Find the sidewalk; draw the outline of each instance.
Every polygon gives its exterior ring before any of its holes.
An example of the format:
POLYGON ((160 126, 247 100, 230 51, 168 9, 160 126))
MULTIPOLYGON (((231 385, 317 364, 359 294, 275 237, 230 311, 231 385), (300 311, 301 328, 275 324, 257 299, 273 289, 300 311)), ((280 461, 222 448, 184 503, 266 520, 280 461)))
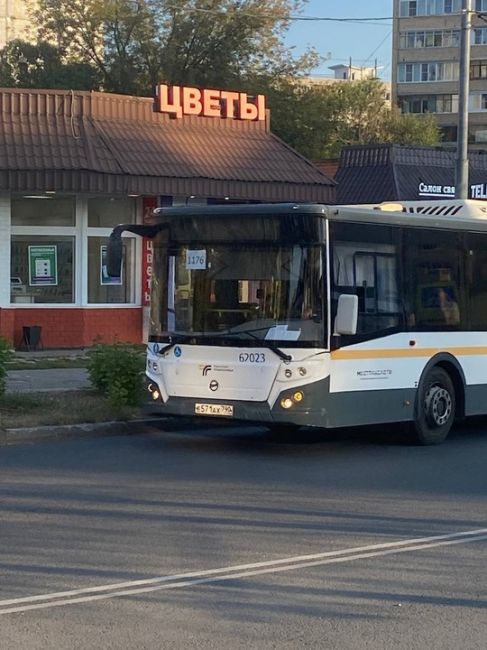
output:
POLYGON ((26 393, 33 392, 56 392, 86 389, 90 387, 87 370, 84 368, 59 368, 57 369, 38 369, 12 370, 7 373, 7 385, 6 392, 11 393, 22 392, 26 393))
POLYGON ((25 362, 25 368, 7 371, 7 393, 29 392, 57 392, 86 389, 90 387, 86 368, 64 368, 38 369, 28 367, 31 360, 34 366, 35 360, 60 359, 74 359, 87 356, 88 349, 58 349, 56 350, 15 351, 15 358, 19 361, 25 362))
MULTIPOLYGON (((130 435, 148 433, 154 433, 153 423, 161 418, 139 416, 133 419, 123 420, 104 420, 97 422, 60 425, 26 426, 14 428, 2 428, 0 415, 0 450, 4 445, 25 444, 75 438, 88 438, 93 436, 130 435)), ((6 392, 11 394, 22 393, 59 393, 67 391, 90 389, 87 368, 27 369, 7 371, 6 392)), ((66 350, 56 351, 50 350, 22 353, 16 352, 16 357, 29 359, 40 358, 72 357, 84 355, 86 351, 76 350, 66 350)))

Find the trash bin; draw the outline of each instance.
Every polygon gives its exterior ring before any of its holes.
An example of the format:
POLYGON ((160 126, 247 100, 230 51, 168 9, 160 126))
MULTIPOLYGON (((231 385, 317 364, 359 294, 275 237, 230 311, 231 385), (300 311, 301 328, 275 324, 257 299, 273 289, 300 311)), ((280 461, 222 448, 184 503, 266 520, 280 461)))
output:
POLYGON ((23 337, 22 346, 27 350, 34 350, 38 349, 41 344, 41 339, 42 327, 38 325, 34 325, 30 326, 23 326, 23 337))

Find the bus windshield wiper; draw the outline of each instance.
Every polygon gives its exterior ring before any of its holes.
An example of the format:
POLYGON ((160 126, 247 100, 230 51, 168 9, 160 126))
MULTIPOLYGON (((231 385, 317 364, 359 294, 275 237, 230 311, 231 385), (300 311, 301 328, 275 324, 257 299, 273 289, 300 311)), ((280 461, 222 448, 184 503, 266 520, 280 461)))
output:
POLYGON ((247 335, 251 338, 257 340, 262 343, 262 346, 267 348, 274 352, 278 356, 283 360, 287 362, 292 361, 292 356, 285 353, 275 345, 271 342, 260 338, 253 333, 259 331, 268 330, 270 327, 264 327, 262 328, 257 328, 249 330, 230 331, 230 330, 218 333, 217 337, 232 336, 247 335))
POLYGON ((165 342, 166 343, 163 347, 158 350, 157 354, 162 355, 167 352, 175 346, 181 343, 181 344, 186 342, 193 337, 187 336, 183 336, 169 336, 169 341, 165 342))

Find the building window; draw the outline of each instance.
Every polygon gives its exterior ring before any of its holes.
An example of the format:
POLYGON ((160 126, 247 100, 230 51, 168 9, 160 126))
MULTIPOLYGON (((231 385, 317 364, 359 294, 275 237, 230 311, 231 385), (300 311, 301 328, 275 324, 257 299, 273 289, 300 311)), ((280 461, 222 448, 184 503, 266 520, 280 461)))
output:
POLYGON ((487 110, 487 93, 475 93, 470 95, 469 102, 469 111, 474 112, 479 112, 487 110))
POLYGON ((413 83, 441 81, 453 81, 458 79, 459 69, 458 63, 454 62, 438 62, 434 63, 401 63, 398 67, 398 83, 413 83))
POLYGON ((459 69, 458 63, 442 62, 438 63, 400 63, 398 67, 398 72, 397 76, 399 83, 420 83, 436 81, 457 81, 459 69))
POLYGON ((123 237, 123 251, 122 274, 120 278, 114 278, 107 275, 106 270, 106 249, 108 242, 108 237, 99 237, 89 236, 88 241, 88 304, 130 304, 135 302, 135 239, 131 237, 123 237))
POLYGON ((117 225, 123 223, 135 223, 135 201, 133 198, 119 197, 97 197, 88 199, 88 227, 107 228, 112 228, 117 225))
POLYGON ((460 34, 459 30, 437 30, 433 31, 418 31, 402 32, 400 35, 400 48, 405 49, 409 49, 449 47, 458 47, 460 40, 460 34))
MULTIPOLYGON (((461 0, 401 0, 400 5, 400 16, 405 17, 435 15, 457 13, 461 11, 461 0)), ((483 5, 487 4, 486 0, 477 0, 477 5, 483 5)), ((482 11, 482 10, 477 7, 477 11, 482 11)))
POLYGON ((458 95, 427 95, 423 96, 407 96, 399 98, 402 113, 453 113, 458 112, 458 95))
POLYGON ((445 126, 440 128, 442 136, 442 142, 449 143, 455 143, 457 140, 457 126, 445 126))
POLYGON ((475 4, 475 8, 476 12, 483 12, 487 11, 487 0, 476 0, 475 4))
POLYGON ((472 128, 469 132, 469 139, 468 137, 470 143, 479 144, 483 144, 487 143, 487 129, 484 127, 479 127, 477 128, 472 128))
POLYGON ((487 27, 483 27, 479 28, 475 28, 473 31, 473 44, 476 45, 486 45, 487 43, 487 27))
POLYGON ((17 304, 45 304, 74 303, 74 237, 60 236, 12 235, 11 264, 11 302, 17 304))
POLYGON ((476 60, 471 63, 470 70, 470 79, 483 79, 487 78, 487 60, 476 60))
POLYGON ((71 196, 61 197, 53 196, 46 194, 41 195, 23 196, 12 197, 11 204, 11 220, 12 226, 71 227, 75 225, 75 197, 71 196))

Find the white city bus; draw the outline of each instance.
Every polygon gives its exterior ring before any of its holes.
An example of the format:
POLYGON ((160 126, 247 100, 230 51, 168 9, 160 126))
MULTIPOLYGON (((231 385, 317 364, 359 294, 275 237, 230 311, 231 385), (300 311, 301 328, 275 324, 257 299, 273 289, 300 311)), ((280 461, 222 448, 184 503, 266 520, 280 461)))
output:
POLYGON ((151 319, 146 372, 147 399, 153 409, 162 414, 254 421, 273 427, 308 426, 329 428, 406 421, 417 443, 434 444, 445 440, 455 418, 487 413, 487 204, 479 201, 428 201, 368 206, 338 206, 283 204, 159 209, 151 226, 119 226, 112 232, 109 260, 111 275, 117 275, 121 256, 121 232, 128 230, 153 238, 154 256, 151 298, 151 319))

